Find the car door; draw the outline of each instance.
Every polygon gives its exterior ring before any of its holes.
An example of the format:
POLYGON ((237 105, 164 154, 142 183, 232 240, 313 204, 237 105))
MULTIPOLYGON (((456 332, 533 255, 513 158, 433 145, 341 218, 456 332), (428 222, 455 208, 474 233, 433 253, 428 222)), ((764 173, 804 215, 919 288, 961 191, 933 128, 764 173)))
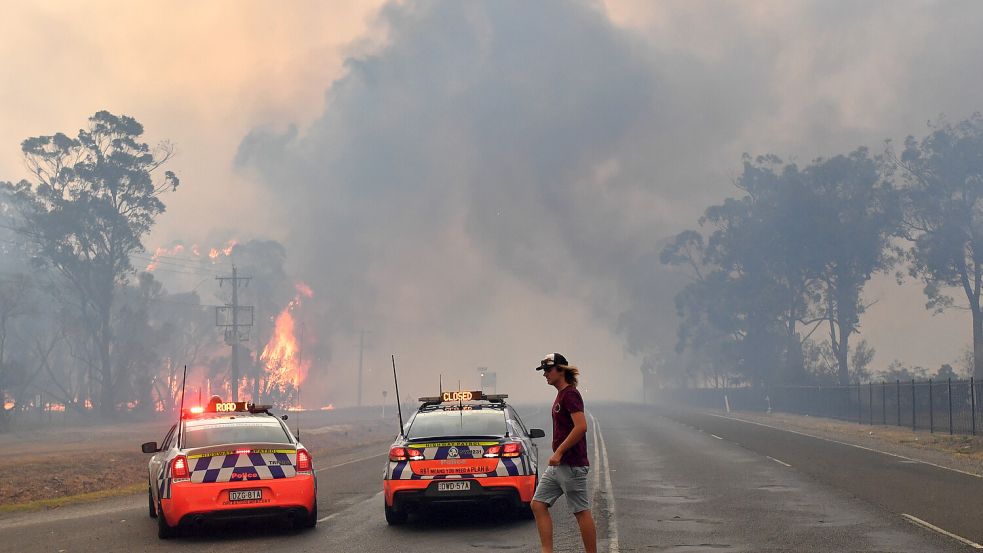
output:
POLYGON ((155 500, 159 500, 159 489, 163 468, 169 456, 171 450, 174 444, 176 425, 175 423, 170 429, 163 439, 159 448, 160 451, 153 456, 150 461, 149 471, 149 475, 151 487, 155 500))
POLYGON ((538 460, 538 447, 535 441, 529 435, 529 431, 522 421, 517 412, 514 408, 510 408, 510 419, 517 428, 521 440, 522 440, 524 449, 530 452, 530 465, 534 470, 538 472, 539 461, 538 460))

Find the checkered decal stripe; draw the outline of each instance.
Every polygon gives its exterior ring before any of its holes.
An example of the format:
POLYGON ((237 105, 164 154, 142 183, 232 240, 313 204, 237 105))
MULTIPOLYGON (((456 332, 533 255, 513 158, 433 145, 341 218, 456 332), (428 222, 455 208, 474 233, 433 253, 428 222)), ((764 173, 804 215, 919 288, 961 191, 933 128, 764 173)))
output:
POLYGON ((196 456, 189 456, 189 465, 191 469, 191 481, 195 483, 206 483, 257 480, 267 480, 294 477, 296 473, 296 452, 292 450, 288 453, 283 451, 258 453, 233 453, 222 455, 196 456))
POLYGON ((412 472, 408 461, 390 462, 389 467, 392 480, 431 480, 454 479, 466 479, 525 475, 530 474, 527 462, 509 458, 501 458, 494 472, 473 474, 429 475, 419 475, 412 472))

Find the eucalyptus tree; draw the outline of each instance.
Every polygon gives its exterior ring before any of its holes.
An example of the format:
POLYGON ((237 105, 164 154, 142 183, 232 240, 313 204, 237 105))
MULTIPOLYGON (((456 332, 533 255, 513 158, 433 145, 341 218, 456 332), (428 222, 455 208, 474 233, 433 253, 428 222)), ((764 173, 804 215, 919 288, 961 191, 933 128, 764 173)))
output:
POLYGON ((945 121, 931 124, 929 133, 920 140, 907 136, 900 157, 892 156, 898 168, 903 187, 905 203, 905 226, 912 244, 909 252, 912 260, 910 273, 924 282, 928 308, 939 312, 957 308, 968 309, 972 315, 973 371, 976 378, 983 378, 983 306, 980 299, 983 286, 983 116, 977 113, 955 125, 945 121), (957 303, 950 293, 952 289, 960 289, 966 301, 957 303))
POLYGON ((113 363, 113 307, 115 294, 133 272, 129 255, 143 250, 142 237, 146 235, 165 206, 159 196, 178 187, 179 181, 174 172, 166 171, 158 178, 153 178, 175 152, 169 143, 163 142, 153 149, 142 139, 144 127, 132 117, 101 111, 90 117, 88 126, 72 138, 62 133, 25 139, 20 147, 32 178, 15 184, 4 183, 3 188, 17 209, 19 216, 18 230, 31 244, 38 260, 51 266, 66 280, 72 304, 83 322, 94 350, 95 371, 92 376, 99 382, 100 396, 96 401, 104 415, 115 411, 117 377, 113 363))
MULTIPOLYGON (((859 148, 849 154, 816 160, 803 170, 803 196, 806 200, 802 211, 812 232, 803 245, 809 250, 820 285, 817 309, 826 320, 830 345, 837 364, 837 378, 840 384, 848 384, 850 379, 850 337, 859 332, 860 318, 866 308, 862 296, 863 288, 875 273, 888 271, 897 261, 891 246, 892 239, 900 234, 902 226, 901 206, 898 194, 883 171, 883 160, 869 156, 867 148, 859 148)), ((856 359, 870 359, 858 349, 856 359)))

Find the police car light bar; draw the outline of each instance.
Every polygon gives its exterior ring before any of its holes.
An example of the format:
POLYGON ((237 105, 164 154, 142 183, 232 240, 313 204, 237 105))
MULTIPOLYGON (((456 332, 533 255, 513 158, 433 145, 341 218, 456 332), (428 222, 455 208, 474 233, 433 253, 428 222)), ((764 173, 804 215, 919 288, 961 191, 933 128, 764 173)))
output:
POLYGON ((485 394, 481 391, 446 391, 440 396, 434 396, 420 397, 418 401, 428 404, 434 404, 450 402, 477 401, 485 400, 493 402, 501 402, 509 396, 506 394, 495 394, 493 395, 485 394))

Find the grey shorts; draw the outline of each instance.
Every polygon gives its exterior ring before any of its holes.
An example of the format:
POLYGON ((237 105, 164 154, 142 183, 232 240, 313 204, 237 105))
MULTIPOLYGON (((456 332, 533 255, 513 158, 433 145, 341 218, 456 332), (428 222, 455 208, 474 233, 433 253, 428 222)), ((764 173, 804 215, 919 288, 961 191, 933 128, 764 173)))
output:
POLYGON ((541 477, 532 500, 545 503, 551 507, 561 495, 566 495, 567 502, 572 512, 577 514, 590 508, 587 480, 589 466, 575 467, 564 465, 557 466, 548 466, 541 477))

